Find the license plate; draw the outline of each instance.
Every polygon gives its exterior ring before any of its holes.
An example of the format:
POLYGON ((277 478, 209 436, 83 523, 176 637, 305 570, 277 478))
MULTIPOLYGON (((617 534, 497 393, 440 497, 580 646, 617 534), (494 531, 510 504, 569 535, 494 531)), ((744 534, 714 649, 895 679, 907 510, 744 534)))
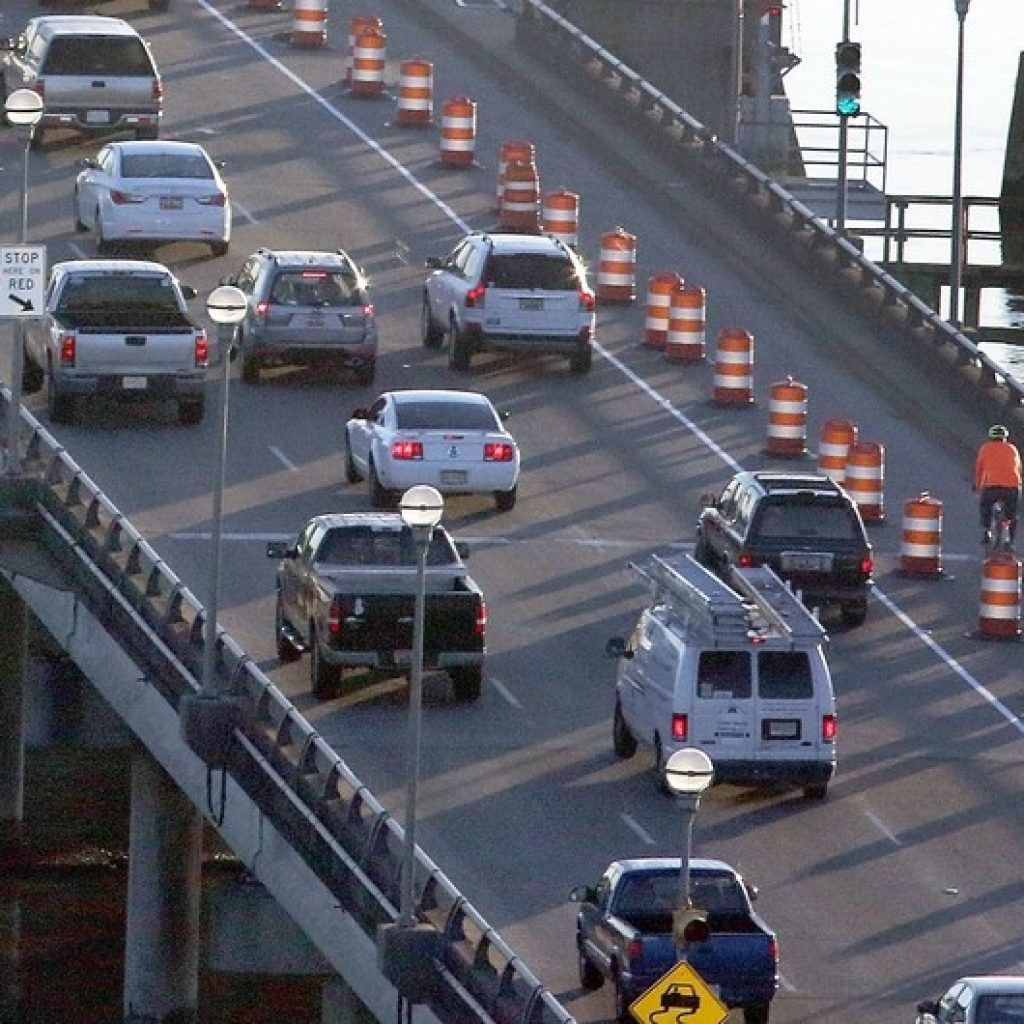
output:
POLYGON ((782 570, 787 571, 818 572, 829 572, 832 567, 832 553, 782 552, 780 561, 782 570))
POLYGON ((539 298, 530 297, 532 298, 520 298, 520 309, 525 310, 532 310, 534 311, 543 309, 543 300, 539 298))
POLYGON ((442 470, 440 475, 442 483, 452 485, 465 484, 467 480, 467 472, 462 470, 442 470))
POLYGON ((179 196, 161 196, 159 205, 161 210, 179 210, 183 208, 183 199, 179 196))
POLYGON ((92 124, 106 124, 110 122, 110 113, 106 110, 86 110, 86 122, 92 124))
POLYGON ((124 376, 122 379, 122 387, 126 390, 138 390, 147 388, 147 377, 143 376, 124 376))
POLYGON ((796 719, 766 719, 763 724, 763 736, 769 740, 796 740, 800 738, 800 721, 796 719))
POLYGON ((323 328, 326 323, 324 316, 313 314, 297 317, 300 326, 307 328, 323 328))

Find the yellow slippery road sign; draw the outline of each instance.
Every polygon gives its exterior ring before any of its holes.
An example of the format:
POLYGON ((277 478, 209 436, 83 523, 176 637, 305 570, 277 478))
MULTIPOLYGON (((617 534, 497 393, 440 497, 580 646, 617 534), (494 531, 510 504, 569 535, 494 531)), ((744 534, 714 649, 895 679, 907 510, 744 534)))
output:
POLYGON ((695 970, 687 962, 679 962, 667 973, 631 1004, 630 1011, 638 1024, 722 1024, 728 1014, 728 1009, 695 970))

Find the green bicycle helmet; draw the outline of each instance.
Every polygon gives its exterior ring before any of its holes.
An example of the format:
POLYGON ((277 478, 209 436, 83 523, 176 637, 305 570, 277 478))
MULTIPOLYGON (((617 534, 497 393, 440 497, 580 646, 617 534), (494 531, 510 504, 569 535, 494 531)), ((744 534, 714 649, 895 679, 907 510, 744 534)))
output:
POLYGON ((1009 434, 1008 428, 1005 425, 997 424, 990 427, 988 433, 988 437, 993 440, 1004 440, 1008 438, 1009 434))

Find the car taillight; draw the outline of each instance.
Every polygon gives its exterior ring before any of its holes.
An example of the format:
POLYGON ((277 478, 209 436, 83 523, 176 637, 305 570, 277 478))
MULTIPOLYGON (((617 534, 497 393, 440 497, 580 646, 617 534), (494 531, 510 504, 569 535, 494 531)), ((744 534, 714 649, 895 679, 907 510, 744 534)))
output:
POLYGON ((737 565, 742 568, 749 568, 754 566, 754 560, 751 554, 744 551, 739 554, 737 561, 737 565))
POLYGON ((341 635, 343 631, 343 625, 345 612, 343 599, 339 597, 334 597, 331 602, 328 609, 327 620, 327 628, 329 634, 336 637, 341 635))
POLYGON ((269 301, 261 301, 256 304, 255 309, 255 316, 259 321, 264 321, 267 315, 270 305, 269 301))
POLYGON ((195 197, 198 204, 222 207, 227 205, 228 198, 226 193, 220 192, 212 195, 195 197))
POLYGON ((773 935, 769 940, 768 947, 769 956, 772 962, 777 965, 779 957, 778 939, 773 935))
POLYGON ((864 579, 868 579, 871 575, 873 570, 873 559, 866 557, 861 559, 859 568, 861 574, 864 579))
POLYGON ((196 367, 202 368, 208 366, 209 356, 209 348, 208 339, 205 330, 200 330, 196 335, 194 347, 195 363, 196 367))
POLYGON ((474 627, 474 635, 481 636, 485 636, 488 617, 486 602, 480 600, 477 605, 474 627))
POLYGON ((644 951, 642 940, 634 938, 627 943, 626 951, 627 957, 630 961, 641 959, 644 951))
POLYGON ((154 79, 152 86, 151 95, 154 100, 162 100, 164 92, 162 82, 160 79, 154 79))
POLYGON ((75 365, 76 355, 76 343, 75 334, 68 333, 61 336, 59 349, 61 366, 70 367, 75 365))
POLYGON ((397 440, 392 443, 391 450, 391 454, 394 459, 402 461, 415 460, 421 460, 423 457, 423 446, 421 442, 409 440, 397 440))
POLYGON ((500 462, 513 461, 514 459, 515 450, 513 445, 505 442, 489 442, 484 444, 484 460, 500 462))
POLYGON ((362 314, 365 320, 370 320, 374 318, 375 314, 375 306, 371 303, 365 303, 362 308, 362 314))
POLYGON ((486 285, 480 284, 471 289, 466 293, 465 304, 467 308, 479 308, 483 306, 486 292, 486 285))
POLYGON ((34 84, 31 88, 41 97, 45 99, 45 80, 40 78, 34 84))
POLYGON ((837 730, 837 717, 833 714, 827 714, 822 716, 821 733, 822 742, 831 743, 835 741, 837 730))
POLYGON ((684 713, 673 713, 671 721, 671 734, 674 741, 686 741, 688 734, 688 716, 684 713))
POLYGON ((144 203, 146 196, 134 194, 112 189, 110 192, 110 200, 116 205, 137 204, 144 203))
POLYGON ((579 300, 580 306, 588 312, 592 312, 595 310, 596 302, 594 293, 588 290, 580 290, 579 295, 579 300))

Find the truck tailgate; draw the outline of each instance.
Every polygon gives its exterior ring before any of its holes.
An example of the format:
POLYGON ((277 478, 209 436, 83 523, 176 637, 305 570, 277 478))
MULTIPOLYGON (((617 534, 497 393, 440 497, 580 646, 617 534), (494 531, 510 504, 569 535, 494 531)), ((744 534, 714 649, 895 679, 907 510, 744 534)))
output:
POLYGON ((109 333, 79 328, 74 370, 90 374, 108 374, 159 375, 192 372, 196 371, 195 335, 190 328, 149 332, 144 329, 134 330, 124 333, 109 333))
MULTIPOLYGON (((415 598, 407 594, 360 593, 348 590, 345 595, 342 628, 339 647, 352 650, 408 651, 412 648, 415 598)), ((482 638, 476 634, 476 594, 461 592, 428 593, 426 597, 424 627, 424 659, 429 665, 438 652, 482 650, 482 638)))

